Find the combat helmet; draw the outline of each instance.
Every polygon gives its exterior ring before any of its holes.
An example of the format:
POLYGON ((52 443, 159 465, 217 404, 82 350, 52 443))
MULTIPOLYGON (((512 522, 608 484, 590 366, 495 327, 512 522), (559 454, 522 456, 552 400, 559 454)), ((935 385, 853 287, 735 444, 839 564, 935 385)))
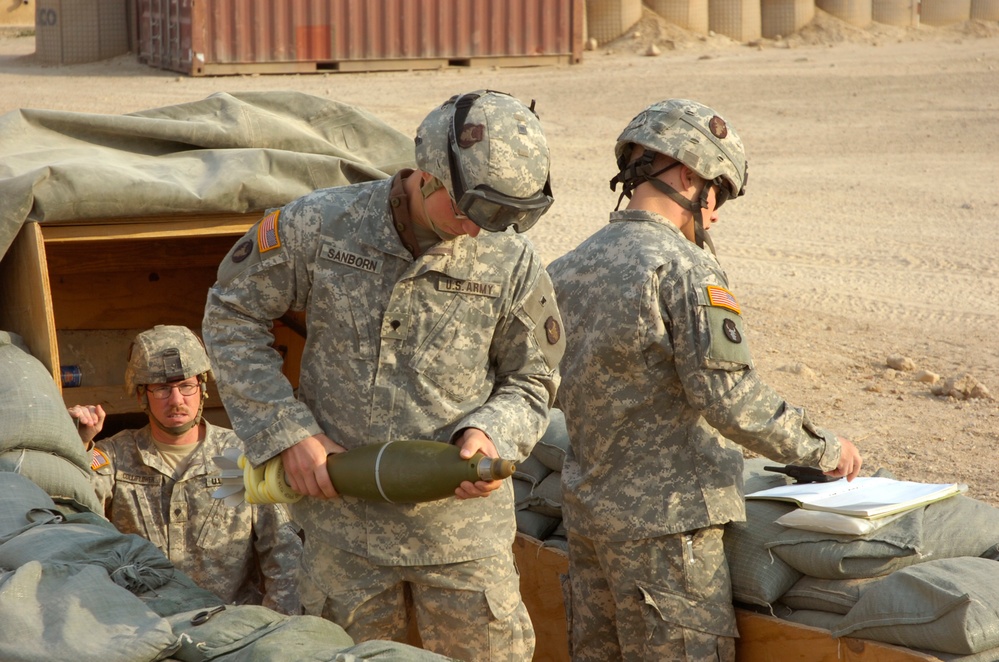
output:
POLYGON ((526 231, 551 207, 553 200, 550 182, 550 152, 532 101, 530 108, 509 94, 488 90, 480 90, 453 97, 429 113, 418 128, 416 138, 416 162, 419 169, 432 175, 443 185, 460 211, 482 229, 494 232, 503 231, 512 226, 518 232, 526 231))
POLYGON ((699 209, 705 208, 708 186, 702 189, 699 205, 684 198, 656 177, 664 171, 652 172, 652 163, 656 153, 665 155, 690 168, 706 181, 717 186, 717 208, 727 200, 744 194, 748 175, 747 161, 742 140, 731 126, 712 109, 699 103, 684 99, 669 99, 652 104, 636 116, 621 133, 617 140, 615 152, 619 173, 609 182, 613 191, 620 182, 623 190, 618 205, 625 196, 630 198, 633 190, 643 182, 649 181, 695 215, 697 222, 695 227, 700 245, 703 233, 699 209), (647 151, 635 161, 630 161, 634 145, 641 145, 647 151))
POLYGON ((200 422, 204 401, 206 397, 207 381, 211 375, 210 363, 202 341, 186 326, 158 325, 137 335, 130 346, 125 374, 125 390, 129 395, 141 397, 143 408, 148 411, 148 397, 144 388, 149 384, 163 384, 182 380, 196 376, 201 386, 201 404, 195 420, 184 426, 168 428, 156 422, 159 427, 169 433, 179 435, 200 422))

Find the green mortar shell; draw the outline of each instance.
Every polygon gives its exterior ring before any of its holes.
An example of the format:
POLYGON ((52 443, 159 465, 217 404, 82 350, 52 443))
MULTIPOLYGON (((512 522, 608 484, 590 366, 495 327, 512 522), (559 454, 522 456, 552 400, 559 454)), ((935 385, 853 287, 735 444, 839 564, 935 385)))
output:
POLYGON ((462 481, 496 480, 511 476, 516 465, 508 460, 488 458, 478 452, 469 459, 460 459, 458 447, 446 443, 427 440, 401 440, 359 447, 342 453, 328 455, 327 469, 334 487, 340 495, 393 503, 413 503, 431 501, 453 496, 462 481))

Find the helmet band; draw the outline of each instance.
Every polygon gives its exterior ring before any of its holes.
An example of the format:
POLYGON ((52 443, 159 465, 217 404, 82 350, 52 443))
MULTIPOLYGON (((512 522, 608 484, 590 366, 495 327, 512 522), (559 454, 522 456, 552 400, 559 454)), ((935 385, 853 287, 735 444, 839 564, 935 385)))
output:
MULTIPOLYGON (((469 111, 479 97, 478 93, 463 94, 455 101, 451 124, 448 133, 448 155, 452 189, 458 210, 484 230, 492 232, 502 232, 512 226, 519 233, 528 230, 554 204, 549 173, 542 189, 528 198, 519 198, 506 195, 485 184, 480 184, 468 190, 461 164, 458 139, 461 133, 458 127, 463 127, 469 111)), ((530 110, 534 112, 533 101, 530 110)))

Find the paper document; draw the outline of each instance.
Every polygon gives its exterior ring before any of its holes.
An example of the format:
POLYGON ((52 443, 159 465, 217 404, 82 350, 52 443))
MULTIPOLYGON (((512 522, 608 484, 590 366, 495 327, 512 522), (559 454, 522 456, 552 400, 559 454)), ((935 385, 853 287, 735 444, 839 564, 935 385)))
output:
POLYGON ((830 512, 856 517, 873 518, 894 514, 931 503, 966 491, 968 486, 961 484, 929 484, 878 477, 859 477, 851 481, 841 480, 825 483, 794 484, 776 487, 746 495, 746 499, 766 499, 792 502, 805 509, 830 512))

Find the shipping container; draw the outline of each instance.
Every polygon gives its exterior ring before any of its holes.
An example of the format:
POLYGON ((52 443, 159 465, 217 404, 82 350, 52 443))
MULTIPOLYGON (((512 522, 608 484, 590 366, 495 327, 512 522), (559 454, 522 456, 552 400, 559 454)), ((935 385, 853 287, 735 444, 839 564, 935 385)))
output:
POLYGON ((137 0, 139 60, 152 66, 196 76, 254 73, 302 73, 426 69, 450 66, 525 66, 578 63, 582 56, 584 33, 584 1, 580 0, 218 0, 206 3, 189 0, 137 0))

